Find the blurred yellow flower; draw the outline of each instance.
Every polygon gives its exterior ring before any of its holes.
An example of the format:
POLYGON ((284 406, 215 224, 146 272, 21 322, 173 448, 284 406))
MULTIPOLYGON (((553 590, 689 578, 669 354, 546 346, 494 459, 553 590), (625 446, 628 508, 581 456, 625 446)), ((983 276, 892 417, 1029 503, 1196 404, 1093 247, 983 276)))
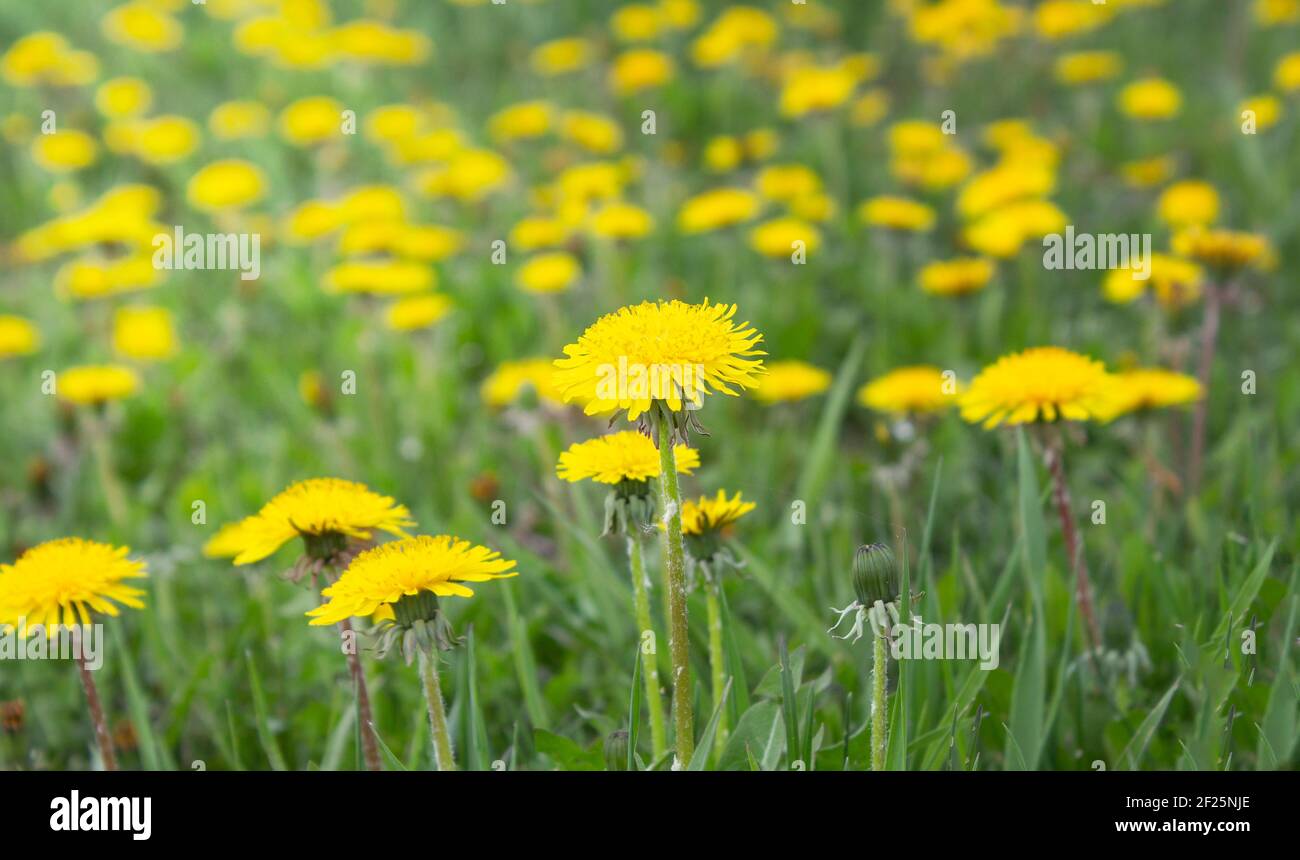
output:
POLYGON ((424 193, 432 197, 448 196, 467 202, 478 201, 502 187, 510 177, 509 163, 500 155, 489 150, 467 149, 456 153, 444 167, 430 169, 419 175, 416 180, 417 184, 424 193))
POLYGON ((36 327, 27 319, 13 315, 3 314, 0 318, 0 358, 28 355, 36 351, 40 344, 40 335, 36 327))
POLYGON ((816 172, 803 164, 774 164, 760 169, 755 178, 755 188, 765 199, 786 202, 822 191, 822 182, 816 172))
POLYGON ((543 216, 528 216, 516 223, 509 233, 509 245, 519 250, 530 251, 546 248, 558 247, 566 242, 570 234, 564 223, 554 218, 543 216))
POLYGON ((1120 92, 1118 102, 1120 109, 1129 116, 1141 120, 1163 120, 1177 116, 1181 109, 1182 97, 1177 87, 1169 81, 1161 78, 1146 78, 1129 84, 1120 92))
POLYGON ((782 115, 791 118, 798 118, 812 113, 832 110, 846 103, 856 89, 858 77, 843 67, 822 68, 811 66, 794 70, 787 78, 779 96, 779 108, 782 115))
POLYGON ((1175 229, 1196 226, 1205 226, 1214 222, 1218 216, 1219 204, 1219 195, 1215 188, 1209 183, 1199 180, 1184 180, 1168 186, 1161 194, 1157 201, 1157 215, 1165 223, 1175 229))
POLYGON ((857 399, 860 404, 876 411, 897 415, 924 414, 942 411, 954 405, 963 388, 953 375, 948 377, 940 368, 928 365, 916 365, 897 368, 869 381, 858 390, 857 399))
POLYGON ((536 138, 548 133, 552 125, 555 112, 553 105, 542 101, 531 101, 511 105, 493 114, 488 123, 489 133, 496 142, 536 138))
POLYGON ((830 372, 806 362, 797 360, 771 362, 766 367, 767 373, 759 379, 754 396, 761 402, 768 404, 799 401, 822 393, 830 387, 832 379, 830 372))
POLYGON ((898 230, 923 232, 932 229, 936 218, 935 211, 924 203, 901 197, 883 195, 868 199, 861 204, 858 210, 859 220, 870 226, 898 230))
POLYGON ((383 295, 397 295, 422 292, 433 288, 436 284, 435 271, 423 263, 398 260, 376 260, 346 261, 335 265, 326 273, 324 283, 329 292, 383 295))
POLYGON ((116 119, 136 117, 146 112, 152 104, 153 94, 147 83, 136 77, 117 77, 104 82, 96 89, 95 100, 96 107, 103 116, 116 119))
POLYGON ((1127 162, 1120 166, 1125 181, 1130 187, 1139 188, 1147 188, 1162 184, 1172 177, 1177 165, 1175 158, 1171 155, 1163 155, 1150 158, 1127 162))
POLYGON ((140 382, 135 372, 129 368, 116 365, 93 366, 88 365, 70 368, 59 373, 56 378, 56 392, 58 397, 71 403, 83 405, 96 405, 130 396, 138 389, 140 382))
POLYGON ((24 36, 15 41, 0 59, 0 75, 11 85, 21 87, 33 87, 45 85, 58 87, 83 86, 95 80, 99 73, 99 61, 89 52, 72 49, 61 34, 42 31, 24 36))
POLYGON ((647 49, 633 49, 616 56, 609 70, 609 83, 614 92, 619 95, 629 95, 662 86, 672 79, 674 74, 674 63, 670 56, 658 51, 647 49))
POLYGON ((1225 270, 1239 269, 1248 267, 1268 271, 1276 265, 1276 253, 1268 238, 1260 234, 1222 229, 1207 229, 1199 227, 1191 227, 1175 235, 1171 244, 1176 254, 1198 260, 1210 266, 1225 270))
POLYGON ((336 100, 327 96, 301 98, 287 106, 279 115, 279 133, 291 144, 301 147, 313 146, 341 136, 343 121, 343 106, 336 100))
POLYGON ((660 11, 656 7, 641 3, 630 3, 615 10, 609 21, 610 30, 618 41, 628 43, 652 41, 659 35, 664 24, 660 11))
POLYGON ((67 173, 77 171, 89 166, 97 161, 98 145, 94 138, 84 132, 73 129, 66 129, 49 134, 42 134, 35 137, 32 144, 32 155, 37 164, 51 173, 67 173))
POLYGON ((1148 288, 1153 290, 1160 305, 1171 310, 1186 306, 1199 299, 1203 278, 1202 268, 1192 261, 1160 253, 1152 253, 1150 260, 1150 273, 1146 279, 1133 278, 1133 268, 1119 268, 1108 272, 1103 282, 1103 297, 1111 303, 1122 304, 1134 301, 1146 292, 1148 288))
POLYGON ((1255 130, 1260 131, 1266 130, 1276 125, 1280 120, 1282 113, 1282 103, 1278 98, 1270 94, 1264 94, 1243 100, 1238 106, 1238 117, 1243 125, 1248 121, 1252 123, 1255 130))
POLYGON ((150 2, 130 2, 109 10, 101 20, 101 29, 109 40, 143 53, 157 53, 170 51, 179 46, 184 32, 180 23, 150 2))
POLYGON ((124 357, 141 361, 156 361, 170 358, 179 350, 175 328, 170 314, 165 308, 145 306, 126 306, 118 309, 114 315, 113 346, 115 352, 124 357))
POLYGON ((68 298, 80 300, 97 299, 153 287, 160 283, 163 274, 153 265, 152 255, 147 253, 111 259, 92 257, 70 261, 59 268, 55 275, 54 284, 56 294, 68 298))
POLYGON ((558 39, 543 43, 534 48, 530 56, 530 64, 537 73, 547 76, 556 76, 581 70, 589 64, 592 52, 590 43, 585 39, 576 37, 558 39))
POLYGON ((385 320, 387 327, 395 331, 412 331, 428 327, 446 317, 452 308, 452 301, 446 296, 439 293, 429 293, 401 299, 389 305, 385 312, 385 320))
POLYGON ((762 255, 775 258, 789 258, 797 251, 812 253, 821 247, 822 239, 820 231, 812 224, 794 217, 779 217, 767 221, 754 228, 750 233, 750 245, 762 255))
POLYGON ((1059 57, 1054 66, 1054 76, 1060 82, 1067 85, 1083 85, 1113 79, 1119 75, 1123 67, 1122 59, 1117 53, 1110 51, 1095 50, 1069 53, 1059 57))
POLYGON ((214 212, 238 209, 260 200, 265 194, 265 179, 261 170, 249 162, 237 159, 226 159, 208 164, 195 173, 187 185, 187 198, 192 206, 203 211, 214 212))
POLYGON ((565 252, 547 252, 528 259, 518 270, 515 280, 517 286, 525 291, 539 294, 560 292, 569 289, 581 275, 581 268, 575 256, 565 252))
POLYGON ((1300 50, 1283 56, 1276 65, 1273 78, 1274 84, 1277 89, 1288 94, 1300 91, 1300 50))
POLYGON ((601 238, 621 240, 642 238, 654 229, 654 219, 646 210, 632 204, 617 201, 606 204, 593 213, 589 221, 589 227, 592 233, 601 238))
POLYGON ((623 133, 617 122, 608 116, 588 111, 572 110, 565 112, 562 118, 561 133, 564 138, 597 155, 607 155, 618 151, 623 146, 623 133))
POLYGON ((679 231, 688 234, 705 233, 725 228, 751 220, 757 215, 760 207, 759 198, 751 192, 742 188, 723 187, 704 192, 687 200, 679 210, 677 220, 679 231))
POLYGON ((1097 4, 1089 0, 1044 0, 1034 8, 1034 24, 1037 34, 1047 41, 1055 41, 1092 32, 1108 22, 1114 14, 1113 9, 1105 4, 1097 4))
POLYGON ((563 405, 563 394, 554 381, 555 369, 551 360, 544 358, 531 358, 504 362, 481 384, 481 396, 490 407, 500 408, 513 403, 525 390, 532 389, 539 398, 555 406, 563 405))
POLYGON ((994 266, 991 261, 983 258, 958 258, 945 261, 933 261, 922 267, 918 276, 919 284, 922 290, 933 295, 950 296, 964 295, 976 292, 985 288, 994 274, 994 266))

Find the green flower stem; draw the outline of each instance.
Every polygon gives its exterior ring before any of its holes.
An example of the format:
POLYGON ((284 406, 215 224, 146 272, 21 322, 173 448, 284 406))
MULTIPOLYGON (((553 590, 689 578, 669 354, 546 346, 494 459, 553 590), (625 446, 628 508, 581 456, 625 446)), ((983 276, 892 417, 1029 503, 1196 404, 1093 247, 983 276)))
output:
POLYGON ((420 648, 419 655, 420 672, 428 709, 435 754, 435 761, 439 771, 449 771, 456 770, 437 669, 435 663, 437 657, 420 648))
MULTIPOLYGON (((653 756, 656 761, 667 751, 667 734, 659 678, 656 652, 652 649, 648 654, 642 645, 643 674, 649 711, 653 756)), ((639 641, 646 631, 653 631, 644 563, 642 542, 639 533, 628 537, 627 545, 634 592, 634 603, 639 641)))
POLYGON ((118 770, 112 739, 107 727, 96 685, 83 655, 78 654, 76 660, 81 680, 85 693, 91 718, 105 771, 114 771, 118 770))
POLYGON ((694 749, 694 724, 691 675, 689 661, 689 635, 685 573, 685 559, 682 534, 681 501, 670 422, 656 411, 654 419, 660 458, 660 510, 665 522, 663 542, 666 580, 670 611, 669 623, 671 660, 673 668, 673 710, 677 753, 675 767, 685 768, 689 765, 694 749))
MULTIPOLYGON (((713 704, 716 708, 723 700, 726 678, 722 633, 722 620, 718 590, 722 588, 720 584, 706 584, 705 588, 708 629, 708 637, 713 704)), ((714 749, 724 749, 729 732, 727 712, 725 708, 720 713, 714 749)))
POLYGON ((887 738, 887 719, 888 715, 886 686, 887 676, 887 641, 884 635, 873 635, 873 644, 872 710, 871 717, 871 765, 873 771, 884 771, 886 764, 887 738))
POLYGON ((120 526, 125 522, 127 505, 125 496, 117 476, 107 429, 100 414, 84 413, 84 424, 96 466, 107 509, 113 525, 120 526))

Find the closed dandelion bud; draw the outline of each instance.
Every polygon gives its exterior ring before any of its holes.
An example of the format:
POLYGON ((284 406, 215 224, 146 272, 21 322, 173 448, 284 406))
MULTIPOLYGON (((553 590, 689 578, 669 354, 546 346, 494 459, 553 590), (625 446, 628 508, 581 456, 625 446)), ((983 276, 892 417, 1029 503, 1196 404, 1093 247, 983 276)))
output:
POLYGON ((653 524, 656 506, 655 494, 649 481, 624 479, 614 486, 606 497, 603 535, 631 535, 638 531, 648 529, 653 524))
POLYGON ((606 767, 607 771, 628 771, 628 757, 629 733, 625 730, 617 730, 606 736, 604 744, 606 767))
POLYGON ((866 607, 870 607, 879 602, 886 604, 895 602, 899 593, 895 561, 892 551, 884 544, 867 544, 859 547, 855 554, 852 567, 855 592, 859 603, 866 607))

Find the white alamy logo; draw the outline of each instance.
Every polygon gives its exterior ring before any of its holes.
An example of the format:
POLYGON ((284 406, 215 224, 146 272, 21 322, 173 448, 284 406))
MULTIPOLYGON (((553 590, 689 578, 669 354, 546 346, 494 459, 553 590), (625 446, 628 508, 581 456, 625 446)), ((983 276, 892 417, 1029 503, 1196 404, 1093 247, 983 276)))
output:
POLYGON ((1000 662, 1000 624, 923 623, 921 616, 913 616, 911 624, 897 624, 890 629, 890 650, 895 660, 978 660, 980 668, 987 671, 996 669, 1000 662))
POLYGON ((257 280, 260 275, 260 233, 186 233, 181 225, 176 225, 172 233, 155 233, 152 242, 154 252, 152 261, 155 269, 178 270, 238 269, 242 280, 257 280))
POLYGON ((93 671, 102 667, 103 628, 100 624, 61 627, 52 635, 48 635, 43 625, 28 627, 26 617, 18 618, 18 625, 0 627, 0 661, 11 660, 77 660, 93 671))
POLYGON ((1151 273, 1151 234, 1104 234, 1076 233, 1072 224, 1067 226, 1064 234, 1056 233, 1046 235, 1043 239, 1044 252, 1043 267, 1050 270, 1128 269, 1134 280, 1147 280, 1151 273))
POLYGON ((51 802, 50 826, 52 831, 129 831, 135 841, 145 841, 151 837, 151 798, 119 797, 81 797, 79 790, 72 790, 69 797, 55 797, 51 802))

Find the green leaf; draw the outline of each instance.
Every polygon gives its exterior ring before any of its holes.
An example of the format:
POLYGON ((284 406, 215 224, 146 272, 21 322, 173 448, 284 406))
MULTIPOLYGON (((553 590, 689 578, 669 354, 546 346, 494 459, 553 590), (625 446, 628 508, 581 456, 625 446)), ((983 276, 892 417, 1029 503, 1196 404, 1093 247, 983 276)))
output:
POLYGON ((601 771, 605 768, 602 743, 598 742, 589 749, 584 749, 575 742, 567 738, 542 729, 534 729, 534 743, 538 751, 552 758, 562 770, 573 771, 601 771))
POLYGON ((628 740, 627 755, 627 771, 636 771, 636 751, 638 742, 641 705, 641 669, 642 657, 639 644, 635 649, 627 725, 628 740))
POLYGON ((729 737, 717 766, 721 770, 748 770, 751 758, 764 770, 773 770, 777 765, 784 746, 784 728, 780 706, 775 702, 763 700, 757 702, 744 712, 729 737))
POLYGON ((288 767, 276 742, 270 725, 266 703, 260 676, 250 651, 246 651, 245 655, 249 674, 258 737, 269 762, 273 770, 286 771, 288 767))
POLYGON ((1181 682, 1181 677, 1165 693, 1144 719, 1120 755, 1121 762, 1127 760, 1128 766, 1134 770, 1138 769, 1152 738, 1181 682))
POLYGON ((1278 769, 1286 767, 1297 740, 1297 703, 1300 699, 1297 690, 1294 665, 1291 658, 1291 654, 1296 633, 1297 609, 1300 605, 1300 595, 1293 594, 1282 643, 1282 651, 1261 725, 1256 765, 1258 769, 1278 769))
POLYGON ((731 689, 732 679, 728 679, 724 687, 721 700, 715 708, 699 744, 694 751, 687 767, 687 771, 702 771, 706 769, 717 734, 717 729, 731 689))

